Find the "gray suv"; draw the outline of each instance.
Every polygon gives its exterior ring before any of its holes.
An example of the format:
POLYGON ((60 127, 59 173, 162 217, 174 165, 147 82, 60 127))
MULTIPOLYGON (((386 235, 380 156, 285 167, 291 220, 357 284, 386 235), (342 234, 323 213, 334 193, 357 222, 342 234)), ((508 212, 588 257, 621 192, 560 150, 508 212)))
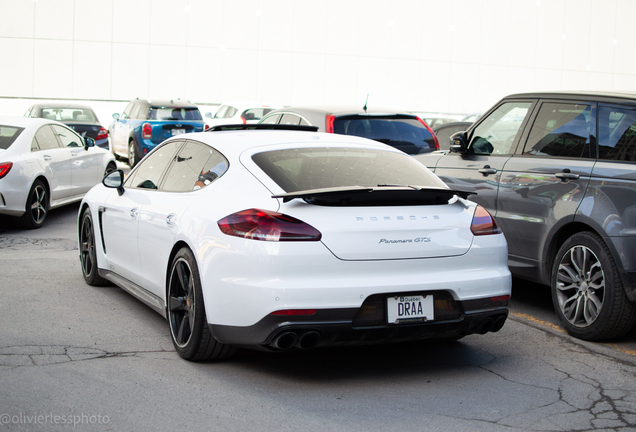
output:
POLYGON ((508 242, 510 270, 515 276, 551 286, 555 310, 564 327, 573 336, 587 340, 606 340, 626 335, 636 322, 636 94, 568 92, 516 94, 503 98, 466 131, 451 136, 450 151, 413 156, 441 177, 450 187, 475 192, 470 199, 484 206, 494 215, 508 242))

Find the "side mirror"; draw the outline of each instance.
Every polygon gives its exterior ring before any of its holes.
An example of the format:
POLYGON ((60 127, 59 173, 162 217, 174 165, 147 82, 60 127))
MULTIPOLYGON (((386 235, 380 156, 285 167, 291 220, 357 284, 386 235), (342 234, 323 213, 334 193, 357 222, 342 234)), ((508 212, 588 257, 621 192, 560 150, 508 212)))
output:
POLYGON ((212 114, 211 112, 207 112, 204 117, 207 118, 212 119, 212 114))
POLYGON ((123 185, 124 181, 124 172, 120 169, 115 170, 109 173, 103 178, 102 183, 105 187, 117 189, 119 196, 123 195, 124 191, 123 185))
POLYGON ((465 132, 461 131, 457 132, 450 136, 450 151, 458 153, 467 153, 467 144, 465 132))
POLYGON ((85 150, 87 150, 91 147, 94 147, 95 145, 95 141, 93 138, 89 137, 85 137, 84 140, 84 146, 85 150))
POLYGON ((118 121, 120 117, 119 113, 114 113, 113 115, 112 113, 112 118, 118 121))

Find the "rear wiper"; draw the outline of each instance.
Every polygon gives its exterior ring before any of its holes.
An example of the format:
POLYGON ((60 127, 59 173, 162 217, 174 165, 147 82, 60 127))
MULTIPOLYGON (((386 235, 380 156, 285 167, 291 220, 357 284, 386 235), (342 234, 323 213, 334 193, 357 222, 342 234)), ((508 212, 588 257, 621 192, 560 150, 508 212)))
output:
POLYGON ((410 188, 416 190, 420 190, 424 188, 422 187, 418 187, 410 185, 406 185, 388 184, 378 184, 377 187, 389 187, 406 188, 410 188))

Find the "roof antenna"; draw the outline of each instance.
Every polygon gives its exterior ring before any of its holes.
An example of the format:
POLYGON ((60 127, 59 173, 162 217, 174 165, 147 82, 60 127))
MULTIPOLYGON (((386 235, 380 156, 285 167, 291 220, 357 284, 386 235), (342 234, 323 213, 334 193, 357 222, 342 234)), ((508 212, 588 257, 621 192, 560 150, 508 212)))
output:
POLYGON ((367 104, 369 96, 369 94, 367 94, 367 99, 366 97, 365 103, 363 108, 365 113, 367 112, 367 104))

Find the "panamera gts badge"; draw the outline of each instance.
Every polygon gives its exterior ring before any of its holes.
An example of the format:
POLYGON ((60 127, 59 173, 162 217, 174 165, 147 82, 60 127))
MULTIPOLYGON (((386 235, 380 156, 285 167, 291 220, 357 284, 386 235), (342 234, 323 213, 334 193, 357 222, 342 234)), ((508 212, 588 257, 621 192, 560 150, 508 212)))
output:
POLYGON ((386 239, 384 238, 380 239, 379 244, 395 244, 414 243, 418 243, 429 242, 431 241, 430 237, 415 237, 417 238, 403 239, 386 239))

